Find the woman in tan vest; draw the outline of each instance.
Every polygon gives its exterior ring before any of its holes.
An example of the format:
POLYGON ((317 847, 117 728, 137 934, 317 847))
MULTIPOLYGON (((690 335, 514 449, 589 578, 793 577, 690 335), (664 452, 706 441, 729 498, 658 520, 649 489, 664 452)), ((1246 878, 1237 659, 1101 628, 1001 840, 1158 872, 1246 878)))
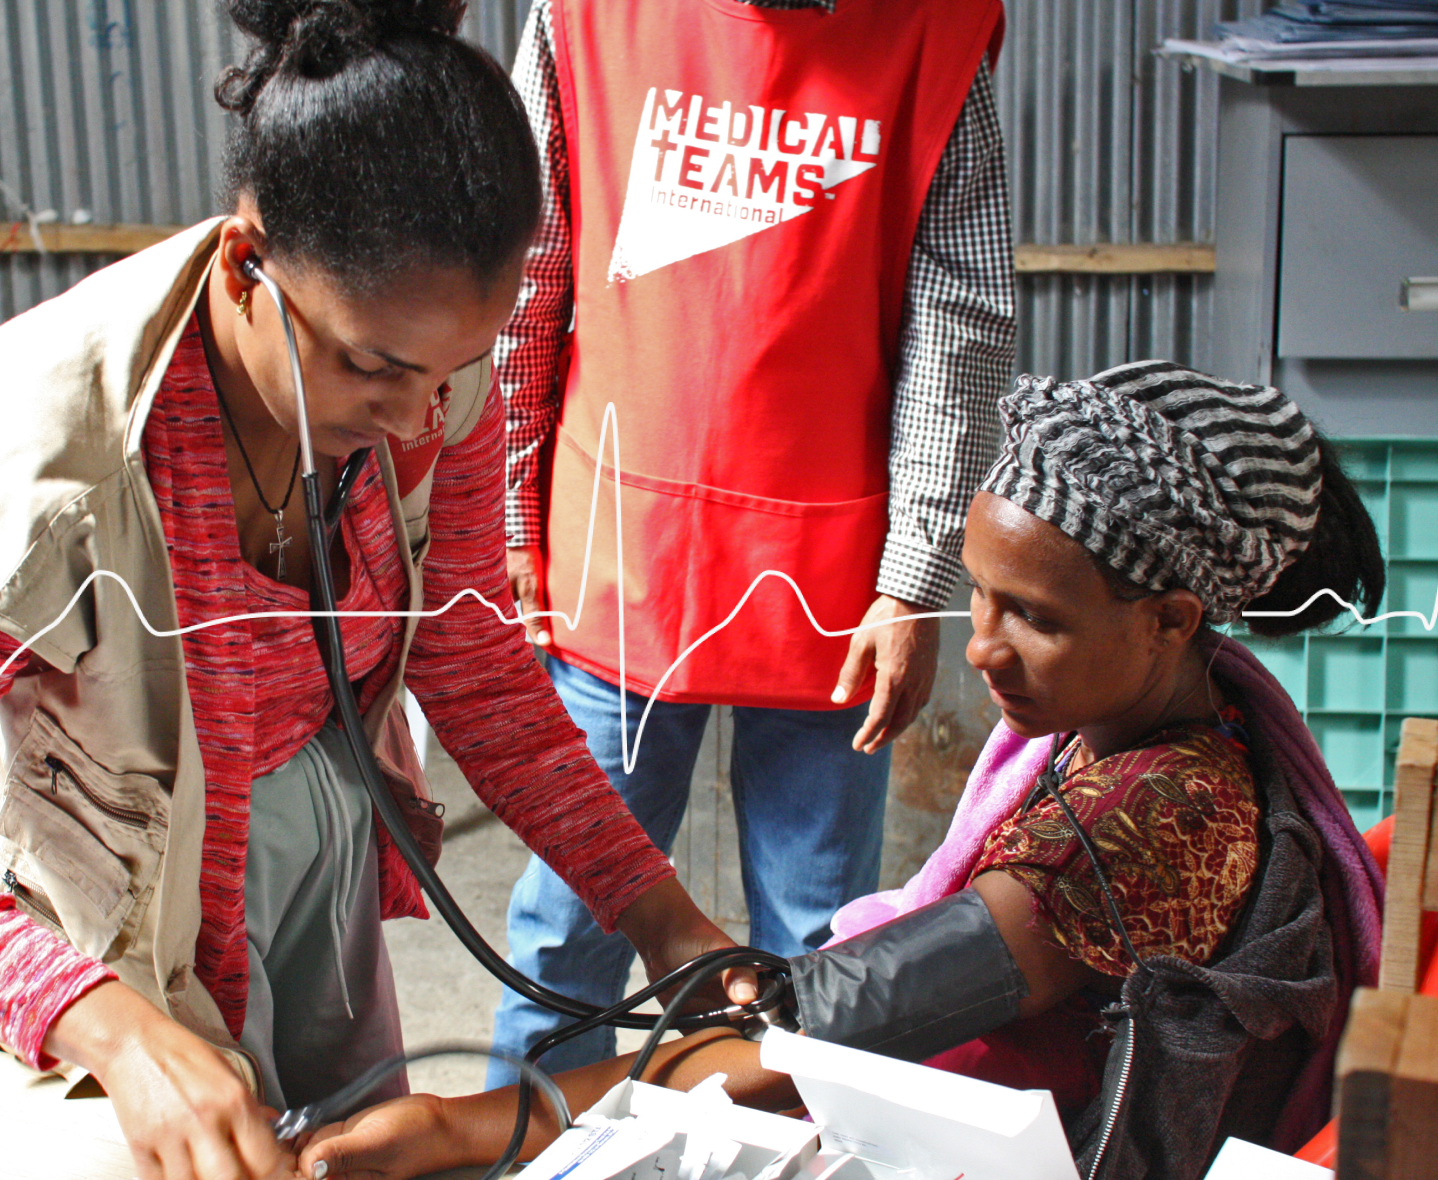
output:
POLYGON ((0 328, 11 414, 0 447, 0 722, 7 768, 0 799, 0 1043, 0 1104, 7 1178, 27 1175, 27 1144, 44 1152, 34 1175, 219 1180, 287 1173, 264 1108, 303 1105, 332 1091, 402 1043, 381 918, 425 913, 415 880, 374 817, 333 707, 308 611, 312 560, 296 485, 298 428, 285 339, 276 305, 245 266, 257 261, 288 297, 307 380, 310 432, 327 494, 345 457, 368 447, 332 550, 347 661, 372 744, 414 826, 437 843, 438 827, 403 721, 400 687, 410 688, 480 796, 661 973, 729 940, 700 914, 595 765, 512 619, 502 532, 503 407, 488 395, 488 352, 510 313, 539 204, 538 159, 517 96, 495 61, 454 37, 463 6, 455 0, 231 0, 229 10, 255 46, 246 64, 223 77, 216 95, 235 116, 226 172, 231 213, 113 266, 0 328), (485 596, 424 619, 394 613, 438 609, 471 586, 485 596), (109 1105, 52 1101, 103 1088, 109 1105))

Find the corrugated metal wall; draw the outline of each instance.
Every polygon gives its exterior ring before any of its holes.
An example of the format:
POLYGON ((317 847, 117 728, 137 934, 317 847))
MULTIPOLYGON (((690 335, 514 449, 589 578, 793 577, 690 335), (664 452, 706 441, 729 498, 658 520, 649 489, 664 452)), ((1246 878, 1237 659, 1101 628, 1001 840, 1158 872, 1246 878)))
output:
MULTIPOLYGON (((1009 0, 1006 42, 996 81, 1010 164, 1016 241, 1039 243, 1169 243, 1212 240, 1218 78, 1210 72, 1190 72, 1151 53, 1167 37, 1208 37, 1216 20, 1252 15, 1272 5, 1259 0, 1009 0)), ((1205 276, 1023 275, 1019 282, 1019 370, 1080 377, 1125 360, 1158 355, 1203 365, 1210 315, 1212 279, 1205 276)))
MULTIPOLYGON (((1205 35, 1215 20, 1250 14, 1267 5, 1257 0, 1009 0, 1007 42, 997 78, 1012 175, 1016 241, 1041 243, 1211 241, 1217 78, 1156 59, 1150 51, 1167 35, 1205 35)), ((209 92, 219 69, 242 53, 230 26, 210 0, 0 0, 0 176, 10 221, 20 216, 18 201, 67 219, 83 209, 97 222, 185 224, 213 213, 224 121, 209 92)), ((1028 275, 1020 278, 1020 368, 1075 377, 1132 357, 1164 355, 1203 364, 1212 284, 1207 277, 1028 275)), ((13 255, 0 258, 0 319, 60 291, 108 259, 98 257, 13 255)), ((471 2, 465 33, 510 61, 530 0, 471 2)))
MULTIPOLYGON (((211 94, 219 70, 243 56, 243 45, 214 0, 0 0, 0 185, 0 238, 26 228, 11 229, 26 207, 37 213, 52 210, 66 222, 79 212, 97 223, 188 224, 214 213, 225 121, 211 94)), ((0 256, 0 320, 53 296, 111 259, 99 255, 0 256)), ((469 6, 464 33, 509 62, 530 0, 487 0, 469 6)))

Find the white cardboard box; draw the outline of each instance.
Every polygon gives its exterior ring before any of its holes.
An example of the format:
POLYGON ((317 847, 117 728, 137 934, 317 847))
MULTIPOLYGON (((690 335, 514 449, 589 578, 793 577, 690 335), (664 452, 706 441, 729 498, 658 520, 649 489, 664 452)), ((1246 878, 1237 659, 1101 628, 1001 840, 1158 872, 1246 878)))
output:
POLYGON ((853 1154, 877 1177, 905 1171, 920 1180, 1077 1180, 1077 1172, 1050 1092, 1020 1091, 954 1074, 771 1029, 760 1046, 764 1067, 791 1074, 812 1118, 823 1127, 821 1141, 825 1155, 853 1154))
POLYGON ((723 1075, 718 1073, 687 1094, 626 1080, 613 1088, 523 1172, 527 1180, 715 1180, 741 1176, 749 1180, 791 1180, 817 1151, 819 1129, 814 1124, 734 1105, 722 1089, 723 1075))
POLYGON ((723 1075, 716 1075, 687 1094, 629 1081, 617 1085, 525 1170, 525 1180, 894 1180, 901 1172, 907 1180, 1079 1180, 1052 1097, 1047 1091, 1020 1091, 771 1029, 761 1044, 764 1067, 792 1075, 813 1123, 734 1106, 722 1090, 723 1075))

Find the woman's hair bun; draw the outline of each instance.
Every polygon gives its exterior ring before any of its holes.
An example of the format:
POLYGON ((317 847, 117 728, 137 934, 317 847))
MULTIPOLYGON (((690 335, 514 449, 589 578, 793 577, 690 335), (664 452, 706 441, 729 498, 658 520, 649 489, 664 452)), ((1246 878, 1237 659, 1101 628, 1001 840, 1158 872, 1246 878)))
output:
POLYGON ((223 192, 231 210, 247 200, 261 217, 268 258, 295 261, 324 272, 352 295, 368 294, 397 274, 462 267, 488 292, 522 255, 535 230, 541 203, 539 159, 524 106, 504 69, 487 52, 456 35, 465 5, 459 0, 225 0, 238 27, 250 40, 245 64, 225 71, 215 91, 219 103, 239 116, 230 121, 223 192))
POLYGON ((389 36, 407 32, 431 32, 452 35, 457 31, 466 6, 463 0, 227 0, 226 9, 238 27, 262 42, 281 47, 301 36, 331 29, 342 32, 364 32, 378 42, 389 36))
POLYGON ((226 0, 226 7, 236 26, 258 42, 245 68, 228 70, 215 92, 223 107, 242 114, 247 112, 260 88, 283 65, 302 76, 324 78, 340 71, 349 61, 365 55, 395 36, 423 33, 451 36, 456 33, 465 10, 465 0, 226 0))

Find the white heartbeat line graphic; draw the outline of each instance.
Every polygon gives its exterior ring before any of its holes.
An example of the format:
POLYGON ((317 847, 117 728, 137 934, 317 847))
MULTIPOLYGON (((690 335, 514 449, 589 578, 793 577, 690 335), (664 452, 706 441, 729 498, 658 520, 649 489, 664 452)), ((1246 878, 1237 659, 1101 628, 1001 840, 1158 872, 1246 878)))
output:
MULTIPOLYGON (((441 607, 411 611, 266 611, 223 616, 176 629, 158 630, 149 622, 126 579, 111 570, 95 570, 87 576, 58 617, 29 638, 0 663, 0 679, 28 649, 63 622, 95 580, 104 577, 120 584, 145 631, 157 638, 174 638, 227 623, 276 618, 438 618, 468 597, 492 611, 501 623, 521 626, 536 618, 561 618, 571 632, 579 626, 586 594, 602 478, 602 453, 610 437, 615 475, 616 556, 617 571, 619 676, 622 756, 625 773, 633 773, 647 720, 660 692, 679 667, 701 646, 730 625, 766 578, 780 579, 792 589, 810 625, 820 635, 830 638, 849 637, 862 631, 914 620, 971 617, 971 611, 935 611, 905 615, 838 630, 825 629, 816 619, 799 584, 786 572, 770 569, 759 572, 725 618, 686 647, 662 675, 646 703, 630 750, 628 730, 622 513, 622 473, 617 412, 613 403, 608 403, 604 413, 597 454, 585 551, 577 602, 573 616, 560 609, 522 613, 518 605, 512 618, 475 588, 462 589, 441 607)), ((1389 611, 1369 619, 1329 587, 1316 591, 1300 606, 1288 611, 1245 611, 1243 617, 1282 618, 1298 616, 1325 595, 1333 599, 1361 625, 1368 626, 1396 618, 1413 618, 1430 632, 1438 625, 1438 590, 1431 616, 1415 610, 1389 611)))

